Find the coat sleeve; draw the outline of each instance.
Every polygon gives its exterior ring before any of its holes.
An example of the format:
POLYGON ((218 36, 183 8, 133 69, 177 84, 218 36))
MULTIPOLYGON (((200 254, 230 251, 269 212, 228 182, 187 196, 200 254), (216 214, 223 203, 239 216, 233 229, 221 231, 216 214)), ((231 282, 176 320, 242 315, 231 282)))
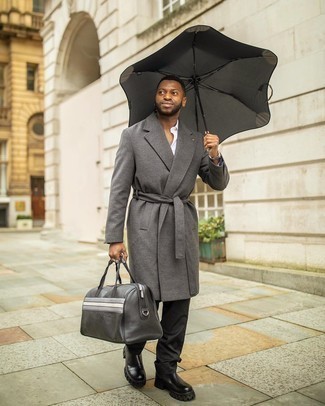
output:
POLYGON ((105 234, 105 243, 123 242, 124 228, 126 212, 131 186, 133 182, 135 169, 135 162, 131 139, 128 129, 127 129, 122 132, 120 144, 116 156, 114 169, 111 184, 108 212, 105 234))
POLYGON ((224 161, 221 166, 215 165, 210 159, 207 151, 204 150, 198 175, 202 178, 203 182, 207 183, 212 189, 220 191, 224 190, 228 184, 229 180, 229 175, 227 167, 224 161))

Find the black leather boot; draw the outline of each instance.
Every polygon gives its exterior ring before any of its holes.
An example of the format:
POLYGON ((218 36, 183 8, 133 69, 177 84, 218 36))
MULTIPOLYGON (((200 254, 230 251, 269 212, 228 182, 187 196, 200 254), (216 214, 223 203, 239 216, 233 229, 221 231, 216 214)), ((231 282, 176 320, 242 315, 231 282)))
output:
POLYGON ((181 401, 190 401, 195 399, 195 393, 191 385, 187 383, 178 376, 176 372, 165 375, 160 376, 156 374, 155 382, 154 384, 156 388, 168 390, 170 395, 174 398, 181 401))
POLYGON ((126 345, 123 350, 123 356, 125 359, 125 364, 124 373, 127 380, 133 387, 138 388, 143 387, 146 382, 146 374, 143 366, 141 353, 140 355, 131 354, 126 345))

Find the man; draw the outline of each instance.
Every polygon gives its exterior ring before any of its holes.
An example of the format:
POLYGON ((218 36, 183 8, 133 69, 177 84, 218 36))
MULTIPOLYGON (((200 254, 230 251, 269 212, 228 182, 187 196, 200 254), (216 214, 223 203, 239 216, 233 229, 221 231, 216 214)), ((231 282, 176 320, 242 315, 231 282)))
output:
MULTIPOLYGON (((180 110, 186 106, 186 95, 184 83, 177 77, 169 75, 163 78, 158 85, 155 98, 155 111, 144 120, 123 131, 119 148, 117 152, 114 172, 112 179, 108 216, 106 228, 106 243, 110 243, 109 254, 112 259, 127 258, 127 252, 124 242, 123 232, 127 205, 131 187, 133 191, 133 197, 129 205, 127 225, 128 247, 130 254, 130 266, 136 281, 148 285, 151 289, 157 304, 163 302, 161 325, 163 329, 163 335, 157 344, 155 365, 156 369, 155 387, 162 389, 167 389, 172 397, 184 401, 195 399, 194 389, 179 377, 176 371, 184 341, 189 309, 190 298, 198 294, 199 288, 199 264, 197 218, 196 210, 189 198, 198 175, 215 190, 223 190, 227 185, 229 178, 227 168, 218 150, 219 140, 217 136, 209 133, 203 136, 186 128, 179 119, 180 110)), ((146 377, 141 356, 145 343, 127 345, 124 350, 125 364, 124 372, 127 379, 135 388, 145 385, 146 377)))

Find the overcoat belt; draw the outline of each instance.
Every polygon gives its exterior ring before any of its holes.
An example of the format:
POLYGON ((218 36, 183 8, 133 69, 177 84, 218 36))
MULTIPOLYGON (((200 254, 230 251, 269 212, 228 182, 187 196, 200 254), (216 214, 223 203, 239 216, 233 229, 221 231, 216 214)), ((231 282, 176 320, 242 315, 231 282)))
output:
POLYGON ((176 259, 185 258, 185 223, 184 208, 184 204, 190 203, 189 199, 182 199, 178 196, 172 197, 161 195, 153 193, 145 193, 135 189, 133 196, 136 200, 141 200, 152 203, 156 203, 161 204, 159 213, 158 230, 158 236, 160 233, 166 213, 168 209, 168 205, 173 204, 174 206, 175 232, 175 255, 176 259))

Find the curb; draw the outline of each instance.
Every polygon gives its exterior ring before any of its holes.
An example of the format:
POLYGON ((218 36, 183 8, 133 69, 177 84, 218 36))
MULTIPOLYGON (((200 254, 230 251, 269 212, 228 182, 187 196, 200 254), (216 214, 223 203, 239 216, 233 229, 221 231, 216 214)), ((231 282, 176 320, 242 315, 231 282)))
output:
POLYGON ((1 227, 0 229, 0 233, 39 233, 41 232, 43 228, 41 227, 34 227, 30 229, 18 229, 14 227, 13 228, 5 227, 1 227))
POLYGON ((274 268, 229 262, 210 264, 200 262, 200 270, 238 278, 277 286, 312 294, 321 296, 325 296, 325 273, 310 272, 280 268, 274 268))

